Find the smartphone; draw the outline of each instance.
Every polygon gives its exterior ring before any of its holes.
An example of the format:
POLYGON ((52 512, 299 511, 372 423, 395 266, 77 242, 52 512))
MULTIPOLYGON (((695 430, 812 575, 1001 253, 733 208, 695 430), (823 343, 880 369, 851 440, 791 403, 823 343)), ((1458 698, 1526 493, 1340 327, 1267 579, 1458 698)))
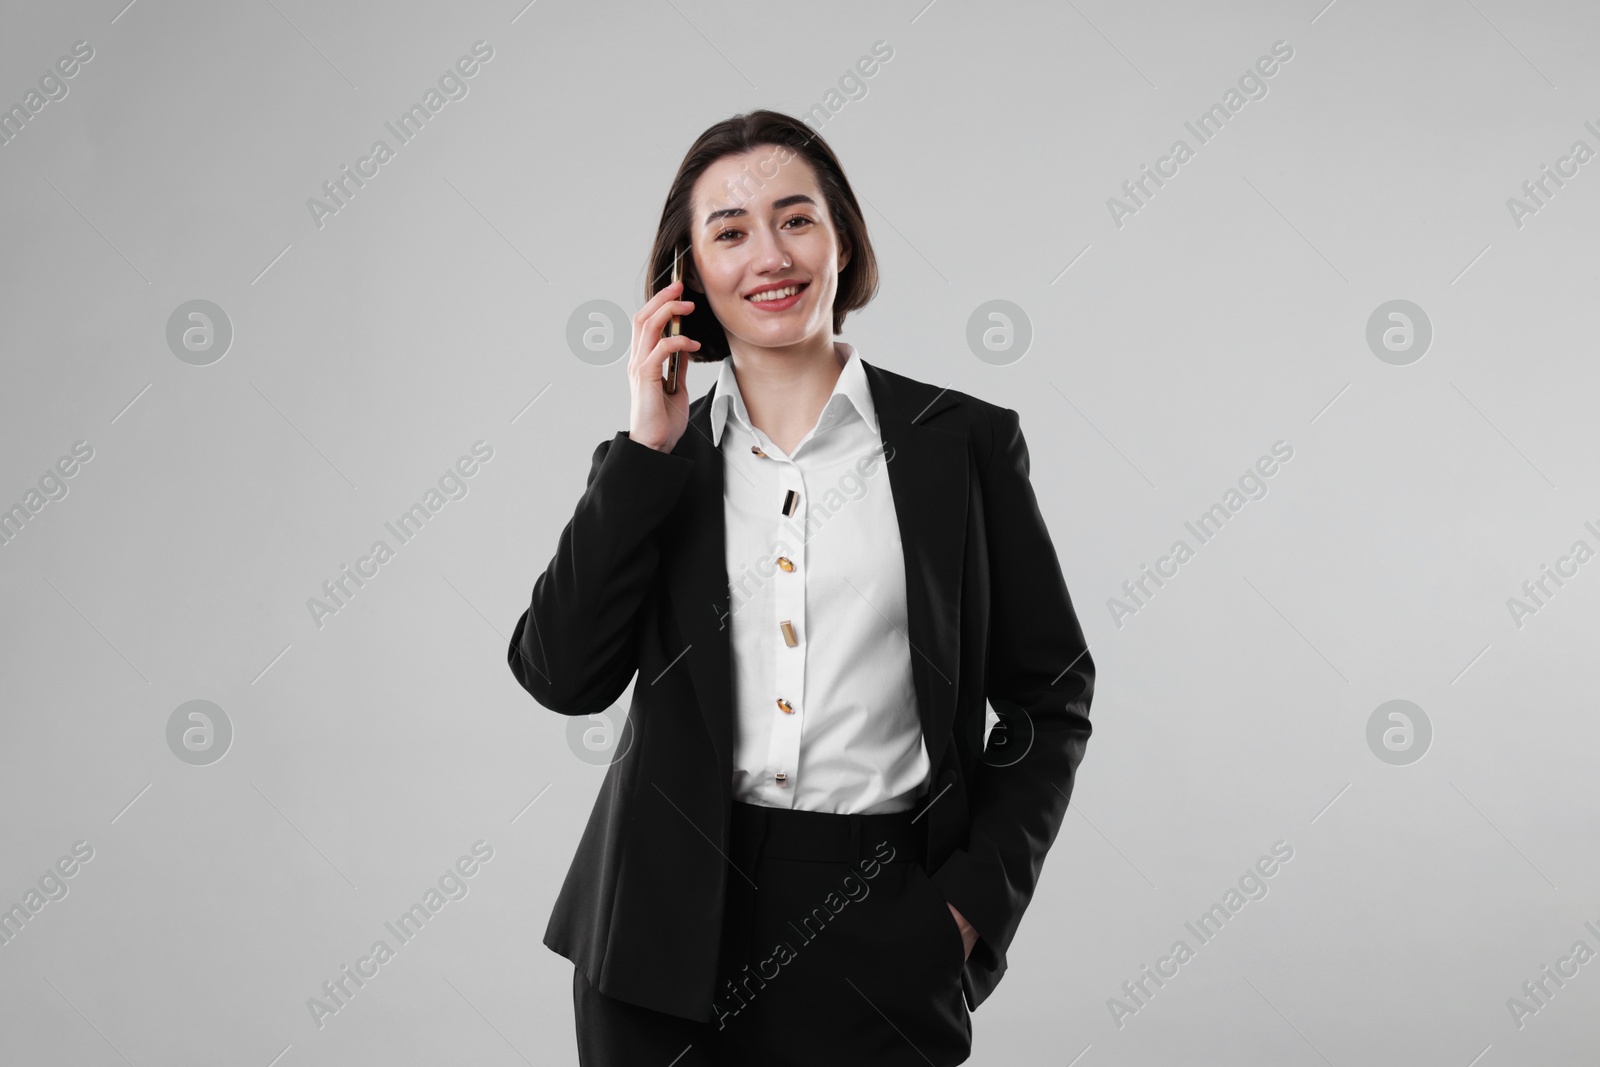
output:
MULTIPOLYGON (((681 351, 674 351, 669 355, 663 389, 666 394, 676 394, 679 385, 680 363, 681 351)), ((682 281, 682 249, 675 249, 673 263, 671 281, 675 283, 682 281)), ((672 316, 667 336, 674 337, 679 336, 681 328, 680 316, 676 314, 672 316)))

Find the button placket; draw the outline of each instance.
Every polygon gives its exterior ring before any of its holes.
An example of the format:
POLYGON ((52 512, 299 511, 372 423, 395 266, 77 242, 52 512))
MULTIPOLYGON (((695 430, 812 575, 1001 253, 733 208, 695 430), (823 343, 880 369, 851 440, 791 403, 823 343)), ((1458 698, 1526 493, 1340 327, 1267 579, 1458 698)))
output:
POLYGON ((775 788, 792 803, 799 762, 805 707, 805 545, 789 535, 780 506, 790 492, 803 495, 803 479, 794 461, 769 452, 766 457, 774 462, 777 476, 771 508, 773 536, 770 543, 791 545, 786 557, 790 567, 778 563, 773 572, 773 616, 768 622, 774 659, 774 716, 769 748, 769 766, 773 769, 775 788), (798 641, 793 647, 787 643, 784 622, 798 641), (778 701, 788 704, 787 713, 778 701))

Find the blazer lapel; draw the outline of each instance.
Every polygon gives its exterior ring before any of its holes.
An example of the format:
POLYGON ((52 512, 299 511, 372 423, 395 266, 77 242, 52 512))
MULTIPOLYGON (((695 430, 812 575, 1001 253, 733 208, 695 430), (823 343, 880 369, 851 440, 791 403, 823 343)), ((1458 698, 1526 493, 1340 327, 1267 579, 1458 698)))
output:
POLYGON ((937 774, 956 710, 962 585, 968 500, 968 439, 964 426, 954 419, 937 420, 939 425, 930 425, 941 412, 959 403, 948 391, 883 370, 863 360, 879 422, 902 543, 906 576, 908 640, 919 714, 932 769, 937 774))
MULTIPOLYGON (((668 670, 688 669, 716 752, 724 793, 731 793, 731 775, 733 730, 731 645, 728 614, 731 610, 725 548, 724 459, 712 440, 710 425, 711 390, 692 404, 688 424, 673 452, 694 460, 681 507, 684 514, 676 541, 671 543, 661 562, 668 568, 668 591, 673 613, 686 645, 668 670)), ((640 678, 635 685, 654 681, 640 678)))
MULTIPOLYGON (((938 768, 954 716, 958 682, 960 602, 969 493, 966 431, 952 419, 932 427, 929 420, 958 402, 944 390, 881 369, 863 360, 878 419, 904 556, 910 653, 919 716, 932 766, 938 768)), ((724 514, 724 461, 710 437, 710 391, 692 405, 687 428, 672 452, 694 460, 674 544, 664 556, 672 611, 686 645, 671 668, 688 669, 721 767, 724 788, 730 791, 734 719, 724 514)))

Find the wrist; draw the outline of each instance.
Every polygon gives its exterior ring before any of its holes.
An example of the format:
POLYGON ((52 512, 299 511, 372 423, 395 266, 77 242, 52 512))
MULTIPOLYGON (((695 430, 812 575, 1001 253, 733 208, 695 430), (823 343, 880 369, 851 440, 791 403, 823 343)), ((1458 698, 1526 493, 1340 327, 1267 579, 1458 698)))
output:
POLYGON ((671 449, 663 442, 654 441, 647 438, 638 437, 630 432, 627 432, 628 439, 656 451, 663 452, 667 452, 671 449))

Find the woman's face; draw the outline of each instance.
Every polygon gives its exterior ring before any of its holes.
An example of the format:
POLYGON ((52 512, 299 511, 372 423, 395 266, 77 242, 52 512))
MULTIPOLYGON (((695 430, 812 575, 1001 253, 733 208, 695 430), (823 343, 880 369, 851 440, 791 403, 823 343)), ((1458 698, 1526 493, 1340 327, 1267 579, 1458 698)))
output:
POLYGON ((831 340, 838 275, 851 258, 841 242, 810 164, 801 155, 773 146, 760 146, 747 153, 725 157, 708 167, 693 186, 691 232, 694 272, 690 277, 706 295, 711 308, 729 336, 730 347, 780 348, 799 344, 819 334, 831 340), (758 292, 792 284, 800 286, 798 294, 784 299, 751 301, 758 292))

